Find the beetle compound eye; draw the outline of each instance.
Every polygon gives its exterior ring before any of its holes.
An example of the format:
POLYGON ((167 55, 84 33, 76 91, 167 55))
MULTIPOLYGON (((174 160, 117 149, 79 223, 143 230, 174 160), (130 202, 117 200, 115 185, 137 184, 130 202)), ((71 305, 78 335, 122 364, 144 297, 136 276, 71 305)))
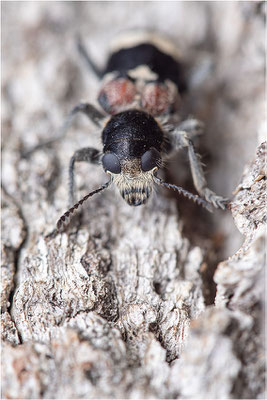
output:
POLYGON ((141 158, 141 167, 143 171, 147 171, 151 170, 156 167, 159 166, 161 159, 160 153, 154 148, 151 148, 151 149, 145 152, 141 158))
POLYGON ((105 170, 115 174, 119 174, 121 171, 120 161, 119 160, 117 156, 113 153, 106 153, 103 157, 102 159, 102 163, 105 170))

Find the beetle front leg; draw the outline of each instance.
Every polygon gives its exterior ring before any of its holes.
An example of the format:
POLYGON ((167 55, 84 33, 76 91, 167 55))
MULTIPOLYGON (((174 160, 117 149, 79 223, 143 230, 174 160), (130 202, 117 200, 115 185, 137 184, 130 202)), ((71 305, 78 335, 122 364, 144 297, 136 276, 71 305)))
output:
POLYGON ((69 205, 71 206, 74 204, 75 200, 74 195, 75 187, 74 170, 76 161, 77 162, 85 162, 95 164, 99 164, 101 155, 101 153, 98 149, 87 147, 89 148, 83 148, 79 150, 76 151, 72 157, 69 164, 69 205))
POLYGON ((50 145, 63 138, 72 124, 75 116, 79 113, 85 114, 93 123, 99 127, 101 126, 101 122, 105 117, 105 115, 97 109, 90 103, 81 103, 76 106, 71 111, 66 118, 62 126, 54 136, 53 138, 45 142, 41 143, 37 145, 31 149, 24 152, 22 156, 23 158, 27 158, 37 150, 50 145))
POLYGON ((185 148, 188 150, 188 153, 191 171, 193 179, 194 185, 199 194, 209 202, 215 207, 218 208, 225 209, 226 205, 227 199, 217 195, 211 190, 208 188, 201 162, 200 157, 196 152, 192 141, 189 137, 189 134, 185 131, 181 131, 176 129, 170 133, 170 139, 174 149, 185 148))

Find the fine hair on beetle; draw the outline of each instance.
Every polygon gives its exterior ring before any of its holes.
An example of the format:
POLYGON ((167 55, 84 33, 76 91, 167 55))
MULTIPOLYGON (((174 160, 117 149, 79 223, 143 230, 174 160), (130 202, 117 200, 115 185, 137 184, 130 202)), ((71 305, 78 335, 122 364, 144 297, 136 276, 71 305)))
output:
MULTIPOLYGON (((78 208, 92 196, 108 188, 112 183, 116 185, 123 199, 131 206, 139 206, 145 204, 151 196, 155 184, 174 190, 210 211, 212 207, 224 209, 228 200, 215 194, 207 185, 199 155, 195 151, 193 139, 203 132, 203 123, 192 117, 174 124, 174 116, 178 117, 182 94, 187 90, 184 67, 175 45, 167 39, 152 32, 133 31, 116 38, 111 47, 111 51, 104 70, 100 69, 89 55, 80 37, 77 37, 77 48, 85 63, 102 82, 97 100, 103 111, 88 103, 81 103, 74 107, 57 135, 48 144, 62 138, 78 113, 84 113, 101 131, 102 149, 87 147, 75 151, 69 163, 69 201, 70 207, 60 218, 56 224, 59 231, 78 208), (199 195, 193 194, 178 186, 165 182, 156 175, 158 171, 171 156, 181 149, 187 150, 194 185, 199 195), (78 161, 101 165, 109 177, 108 181, 97 189, 84 196, 80 201, 75 202, 75 165, 78 161)), ((26 153, 30 154, 33 150, 26 153)))

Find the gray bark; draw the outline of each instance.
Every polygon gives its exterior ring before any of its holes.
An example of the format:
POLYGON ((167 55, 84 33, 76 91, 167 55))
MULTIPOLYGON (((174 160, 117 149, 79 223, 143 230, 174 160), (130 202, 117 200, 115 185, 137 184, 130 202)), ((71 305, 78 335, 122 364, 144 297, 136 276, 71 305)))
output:
MULTIPOLYGON (((159 3, 23 2, 3 4, 3 67, 2 276, 2 398, 264 398, 264 350, 263 341, 265 196, 266 190, 265 145, 261 143, 266 132, 263 123, 264 76, 263 7, 258 3, 203 3, 191 2, 159 3), (86 145, 100 147, 100 132, 83 117, 79 117, 63 141, 37 151, 28 159, 21 158, 21 150, 51 138, 63 121, 64 115, 86 95, 92 103, 96 98, 99 84, 77 57, 74 41, 75 33, 79 31, 99 64, 103 63, 108 50, 109 39, 119 31, 138 26, 170 33, 181 48, 181 54, 191 67, 189 75, 190 88, 181 113, 186 116, 192 114, 206 123, 206 131, 198 146, 211 156, 206 162, 210 171, 207 178, 212 189, 227 197, 237 187, 228 212, 218 211, 212 216, 186 200, 160 190, 147 205, 132 210, 112 188, 89 200, 65 232, 51 236, 57 219, 67 208, 67 165, 74 151, 86 145)), ((77 169, 79 197, 103 183, 106 178, 97 166, 78 165, 77 169)), ((178 159, 169 165, 173 181, 188 188, 189 167, 178 159)))

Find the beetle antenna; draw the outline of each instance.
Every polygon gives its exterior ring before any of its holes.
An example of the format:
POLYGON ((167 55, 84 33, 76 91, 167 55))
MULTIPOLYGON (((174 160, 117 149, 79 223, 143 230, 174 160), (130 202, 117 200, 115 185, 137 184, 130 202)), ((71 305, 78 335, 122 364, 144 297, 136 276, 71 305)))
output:
POLYGON ((60 218, 57 223, 57 230, 60 231, 62 227, 63 226, 67 223, 67 219, 72 216, 77 209, 89 198, 105 189, 111 184, 112 180, 110 180, 104 184, 99 188, 91 192, 85 196, 79 201, 66 211, 60 218))
POLYGON ((165 182, 161 179, 155 175, 154 176, 154 180, 156 183, 169 189, 172 189, 176 191, 186 197, 205 208, 210 212, 213 212, 211 205, 208 202, 197 195, 195 195, 192 193, 187 191, 181 187, 171 184, 165 182))

